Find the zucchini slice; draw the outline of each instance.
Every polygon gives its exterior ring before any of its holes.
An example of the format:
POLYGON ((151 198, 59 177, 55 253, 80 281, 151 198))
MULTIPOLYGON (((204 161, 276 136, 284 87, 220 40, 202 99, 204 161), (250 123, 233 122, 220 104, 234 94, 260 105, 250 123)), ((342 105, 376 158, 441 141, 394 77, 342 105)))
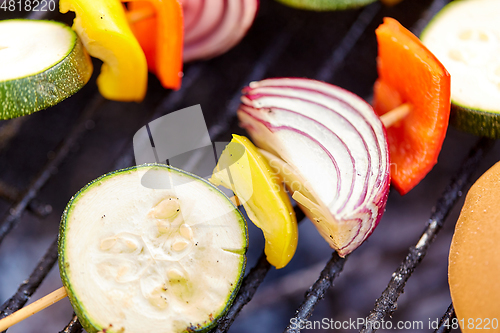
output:
POLYGON ((500 2, 496 0, 468 0, 466 1, 454 1, 442 9, 433 19, 425 29, 421 36, 423 42, 443 64, 451 75, 451 90, 452 108, 450 116, 450 121, 454 126, 477 135, 500 138, 500 59, 498 55, 500 51, 500 26, 498 22, 498 15, 500 11, 500 2))
POLYGON ((62 217, 59 238, 59 266, 62 280, 78 318, 87 332, 155 332, 160 333, 194 331, 204 332, 214 326, 217 320, 229 307, 240 285, 246 265, 247 234, 246 223, 240 212, 220 190, 201 178, 166 165, 148 164, 109 173, 88 184, 71 199, 62 217), (147 172, 148 181, 152 179, 160 184, 174 184, 168 189, 154 189, 141 185, 141 177, 147 172))
POLYGON ((7 119, 27 115, 54 105, 72 95, 84 86, 90 78, 93 70, 91 61, 76 34, 72 29, 59 22, 34 20, 15 19, 11 20, 0 21, 0 119, 7 119))
POLYGON ((358 8, 369 4, 377 0, 276 0, 286 5, 300 9, 319 11, 326 11, 341 10, 358 8))

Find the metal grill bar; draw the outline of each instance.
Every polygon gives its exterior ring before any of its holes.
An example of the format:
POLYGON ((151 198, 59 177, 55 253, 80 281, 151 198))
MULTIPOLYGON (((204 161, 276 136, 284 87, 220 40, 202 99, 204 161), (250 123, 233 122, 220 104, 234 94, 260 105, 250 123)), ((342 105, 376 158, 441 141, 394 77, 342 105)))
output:
POLYGON ((393 274, 389 284, 375 304, 374 308, 370 313, 363 328, 360 332, 367 333, 376 331, 375 327, 382 327, 381 322, 387 315, 391 315, 396 309, 396 303, 406 284, 415 269, 420 263, 426 254, 429 246, 441 229, 446 218, 469 183, 470 179, 483 157, 492 148, 494 140, 485 138, 481 138, 471 150, 455 176, 451 179, 450 183, 436 203, 427 226, 417 244, 411 248, 405 259, 397 270, 393 274))
MULTIPOLYGON (((52 16, 58 13, 57 11, 31 11, 27 16, 26 18, 32 20, 41 20, 48 19, 52 16)), ((54 0, 55 6, 55 8, 59 8, 59 0, 54 0)))
MULTIPOLYGON (((180 90, 171 92, 159 105, 155 110, 150 119, 151 120, 155 119, 167 113, 168 110, 175 110, 180 104, 182 102, 187 91, 201 75, 205 66, 202 64, 197 64, 192 66, 186 71, 186 75, 184 77, 182 86, 180 90)), ((114 165, 114 169, 121 169, 134 165, 134 153, 132 145, 128 144, 125 152, 124 152, 114 165)))
POLYGON ((73 313, 73 317, 72 318, 68 324, 60 333, 78 333, 82 331, 83 329, 79 321, 77 316, 73 313))
POLYGON ((363 9, 358 17, 342 40, 339 45, 325 62, 315 77, 320 81, 331 82, 333 79, 335 74, 346 57, 352 50, 368 26, 373 20, 378 12, 380 11, 381 5, 378 1, 363 9))
MULTIPOLYGON (((0 182, 0 196, 12 202, 20 201, 22 196, 21 191, 1 181, 0 182)), ((49 205, 40 203, 36 200, 33 200, 28 203, 28 210, 35 214, 37 217, 43 218, 50 214, 53 208, 49 205)))
POLYGON ((39 191, 51 177, 60 164, 64 161, 69 152, 71 147, 78 141, 86 130, 86 124, 87 120, 91 119, 97 109, 104 100, 99 94, 94 99, 84 111, 81 116, 76 125, 58 150, 54 158, 47 163, 33 182, 28 188, 25 193, 17 203, 10 211, 0 226, 0 244, 5 237, 13 228, 29 204, 37 195, 39 191))
POLYGON ((22 283, 15 294, 0 307, 0 319, 5 317, 18 310, 24 306, 43 281, 54 265, 57 260, 57 239, 52 242, 52 243, 46 253, 32 272, 29 278, 22 283))
POLYGON ((451 329, 452 320, 457 317, 452 303, 450 305, 445 313, 440 320, 439 325, 439 327, 433 332, 438 333, 446 333, 451 331, 451 329))
MULTIPOLYGON (((294 318, 296 323, 304 321, 312 315, 315 306, 324 296, 326 292, 332 285, 335 278, 341 274, 346 258, 342 258, 338 256, 337 252, 333 252, 332 257, 328 262, 317 280, 307 293, 303 302, 298 309, 294 318)), ((289 324, 285 331, 286 333, 299 332, 300 330, 298 325, 289 324)), ((290 322, 293 322, 291 318, 290 322)))
POLYGON ((243 281, 239 291, 231 307, 226 315, 221 319, 216 328, 211 331, 211 333, 222 333, 227 332, 241 310, 253 297, 255 293, 269 271, 271 266, 267 260, 264 251, 259 258, 257 263, 250 271, 243 281))
POLYGON ((416 36, 419 36, 430 21, 449 1, 450 0, 434 0, 431 4, 428 9, 417 22, 413 28, 412 31, 416 36))
POLYGON ((2 150, 18 132, 22 124, 26 121, 27 117, 19 117, 21 118, 17 118, 6 121, 0 129, 0 150, 2 150))
POLYGON ((232 119, 236 118, 236 111, 240 103, 241 90, 251 82, 254 81, 261 80, 265 75, 269 67, 277 60, 280 55, 286 48, 294 32, 300 28, 302 22, 293 22, 275 37, 262 54, 253 67, 253 69, 245 79, 239 89, 233 96, 224 112, 213 127, 209 129, 209 136, 215 140, 223 133, 228 130, 232 119))
MULTIPOLYGON (((217 141, 220 135, 228 131, 231 125, 231 123, 236 117, 236 111, 238 108, 240 102, 241 90, 250 82, 262 79, 270 66, 279 56, 281 52, 285 49, 291 38, 292 32, 299 28, 301 24, 291 24, 279 34, 269 45, 264 51, 249 74, 243 81, 239 88, 234 94, 221 116, 219 116, 217 121, 208 130, 210 138, 214 141, 217 141)), ((185 164, 184 168, 189 170, 200 162, 203 157, 203 154, 194 154, 185 164)))
MULTIPOLYGON (((260 285, 269 271, 271 266, 267 260, 264 251, 260 256, 257 263, 249 272, 243 280, 239 291, 231 307, 228 312, 219 322, 217 327, 210 332, 212 333, 223 333, 227 332, 239 313, 246 304, 251 301, 257 290, 260 285)), ((303 221, 305 217, 304 213, 296 205, 294 208, 297 220, 299 221, 303 221)))

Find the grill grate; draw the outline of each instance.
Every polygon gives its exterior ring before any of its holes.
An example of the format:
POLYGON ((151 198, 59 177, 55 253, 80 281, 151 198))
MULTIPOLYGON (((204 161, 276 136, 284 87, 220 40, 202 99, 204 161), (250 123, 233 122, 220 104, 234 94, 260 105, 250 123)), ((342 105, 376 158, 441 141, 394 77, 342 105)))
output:
POLYGON ((461 194, 469 182, 473 172, 476 170, 485 153, 492 147, 492 140, 483 138, 479 140, 475 147, 470 151, 469 156, 465 159, 457 173, 452 179, 450 183, 440 198, 439 198, 428 223, 428 225, 415 247, 411 247, 409 252, 405 259, 394 273, 387 287, 377 301, 374 308, 368 317, 367 323, 361 332, 365 333, 376 331, 372 328, 379 326, 381 321, 388 315, 391 315, 396 309, 396 302, 398 298, 403 291, 406 283, 413 272, 426 255, 428 248, 442 227, 445 220, 461 194))
MULTIPOLYGON (((305 320, 311 316, 316 305, 325 295, 326 291, 331 287, 335 278, 339 276, 344 266, 346 258, 340 258, 335 251, 330 259, 321 273, 318 279, 312 287, 306 294, 304 301, 296 312, 294 319, 301 321, 305 320)), ((286 332, 297 332, 300 330, 289 325, 285 331, 286 332)))
POLYGON ((33 294, 38 288, 54 265, 57 260, 57 240, 54 240, 46 253, 35 268, 28 279, 22 283, 16 293, 6 302, 0 307, 0 312, 4 315, 8 315, 22 308, 33 294))
MULTIPOLYGON (((72 194, 87 182, 108 170, 126 167, 133 164, 133 152, 130 140, 139 123, 144 124, 169 112, 201 102, 209 125, 209 131, 212 141, 227 139, 229 133, 242 131, 235 126, 235 111, 239 102, 240 88, 253 81, 269 76, 308 76, 337 84, 362 96, 369 96, 376 75, 375 64, 376 45, 374 45, 373 31, 383 16, 394 16, 406 26, 414 26, 414 32, 419 33, 432 16, 448 2, 444 0, 425 1, 409 0, 389 9, 376 2, 360 10, 326 14, 302 12, 287 8, 268 0, 263 0, 259 16, 249 35, 236 49, 221 57, 207 62, 194 63, 186 68, 182 89, 166 94, 154 81, 145 102, 135 105, 108 102, 99 97, 92 83, 77 95, 44 113, 0 123, 0 171, 0 177, 12 174, 23 154, 13 157, 4 151, 13 151, 19 139, 26 135, 24 129, 43 119, 58 116, 53 114, 72 108, 79 110, 85 105, 79 116, 71 114, 62 125, 71 129, 54 152, 47 148, 49 158, 25 190, 17 190, 24 187, 11 185, 4 179, 0 179, 0 196, 4 201, 0 208, 7 210, 0 226, 0 246, 6 237, 25 217, 25 212, 29 211, 38 219, 56 220, 61 210, 51 209, 42 193, 45 187, 52 185, 51 189, 68 179, 76 179, 75 175, 84 175, 86 181, 79 181, 67 192, 72 194), (82 171, 78 163, 87 158, 89 153, 83 149, 74 152, 80 146, 87 147, 94 137, 90 132, 100 122, 108 124, 116 153, 110 154, 107 165, 96 167, 90 172, 82 171), (111 125, 107 117, 120 120, 119 125, 130 129, 124 134, 111 125), (217 93, 213 87, 220 88, 223 98, 212 98, 208 95, 217 93), (121 118, 126 111, 132 114, 130 122, 121 118), (229 72, 219 76, 214 72, 214 68, 229 72), (310 47, 313 56, 300 50, 310 47), (303 63, 305 58, 310 60, 307 66, 296 66, 303 63), (323 37, 328 30, 332 32, 327 39, 323 37), (67 170, 62 176, 57 172, 61 169, 67 170), (117 132, 118 139, 112 136, 117 132)), ((467 187, 473 175, 483 168, 484 158, 493 145, 492 140, 480 139, 463 162, 441 197, 437 200, 429 221, 417 245, 412 247, 368 316, 369 323, 379 323, 396 310, 398 299, 411 275, 419 265, 446 219, 467 187)), ((24 306, 45 279, 57 260, 57 247, 54 239, 46 253, 14 295, 0 307, 0 318, 24 306)), ((240 290, 231 308, 213 332, 227 332, 242 309, 253 297, 271 268, 262 252, 244 279, 240 290)), ((346 261, 333 253, 314 285, 308 291, 292 319, 304 320, 310 317, 319 301, 327 296, 335 278, 340 275, 346 261)), ((83 329, 74 315, 62 332, 79 332, 83 329)), ((443 316, 437 332, 445 332, 444 320, 455 315, 451 304, 443 316)), ((59 200, 65 203, 69 197, 60 194, 59 200)), ((298 332, 289 324, 285 332, 298 332)), ((301 221, 305 216, 297 210, 297 216, 301 221)), ((101 137, 110 138, 105 132, 101 129, 101 137)), ((362 332, 371 332, 375 329, 363 328, 362 332)), ((5 275, 9 271, 1 271, 0 276, 5 275)))
POLYGON ((439 326, 435 331, 436 333, 440 333, 449 332, 449 326, 445 325, 450 323, 452 319, 456 318, 454 308, 452 304, 450 304, 450 305, 445 313, 440 320, 439 325, 439 326))
POLYGON ((5 237, 14 227, 19 221, 21 216, 29 205, 29 204, 37 195, 40 190, 53 175, 58 167, 65 159, 70 151, 70 149, 81 137, 86 130, 86 124, 92 117, 96 111, 98 106, 103 103, 104 99, 100 96, 96 96, 95 100, 87 107, 77 124, 57 151, 52 159, 46 164, 32 183, 10 211, 6 218, 3 221, 0 227, 0 244, 5 237))

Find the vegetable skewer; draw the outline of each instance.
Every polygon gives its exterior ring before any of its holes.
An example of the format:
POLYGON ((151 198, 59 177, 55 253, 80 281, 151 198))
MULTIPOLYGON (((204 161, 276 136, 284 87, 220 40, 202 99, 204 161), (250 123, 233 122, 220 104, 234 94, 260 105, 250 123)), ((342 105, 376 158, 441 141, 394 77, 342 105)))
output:
MULTIPOLYGON (((41 311, 51 305, 67 297, 66 289, 63 286, 55 291, 45 296, 23 308, 0 320, 0 331, 2 331, 41 311)), ((407 114, 408 110, 408 106, 401 106, 385 114, 381 119, 385 126, 389 127, 407 114)), ((241 204, 236 196, 229 198, 237 207, 241 204)))

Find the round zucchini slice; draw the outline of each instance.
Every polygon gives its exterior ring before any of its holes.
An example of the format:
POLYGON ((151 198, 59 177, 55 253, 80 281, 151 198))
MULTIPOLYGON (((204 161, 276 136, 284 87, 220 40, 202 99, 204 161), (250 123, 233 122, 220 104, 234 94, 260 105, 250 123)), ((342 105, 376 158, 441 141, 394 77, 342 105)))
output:
POLYGON ((76 34, 72 29, 59 22, 49 21, 16 19, 0 21, 0 119, 7 119, 27 115, 54 105, 75 93, 87 83, 91 76, 93 69, 91 61, 76 34))
POLYGON ((325 11, 342 10, 356 8, 364 6, 376 1, 377 0, 277 0, 286 5, 300 9, 319 11, 325 11))
POLYGON ((87 332, 155 332, 159 333, 192 331, 203 332, 214 326, 219 318, 228 308, 237 292, 244 273, 246 261, 247 235, 246 223, 240 212, 220 190, 199 177, 165 165, 150 164, 121 170, 104 175, 87 185, 72 198, 62 216, 59 238, 59 264, 61 277, 76 314, 87 332), (155 189, 141 185, 141 178, 147 172, 148 181, 153 180, 159 184, 171 184, 170 188, 155 189))
POLYGON ((422 41, 429 49, 443 64, 451 75, 451 91, 452 107, 450 115, 450 122, 459 129, 467 131, 477 135, 495 138, 500 138, 500 59, 498 55, 500 51, 500 26, 498 22, 498 14, 500 10, 500 2, 495 0, 469 0, 451 2, 438 13, 424 30, 421 36, 422 41))

